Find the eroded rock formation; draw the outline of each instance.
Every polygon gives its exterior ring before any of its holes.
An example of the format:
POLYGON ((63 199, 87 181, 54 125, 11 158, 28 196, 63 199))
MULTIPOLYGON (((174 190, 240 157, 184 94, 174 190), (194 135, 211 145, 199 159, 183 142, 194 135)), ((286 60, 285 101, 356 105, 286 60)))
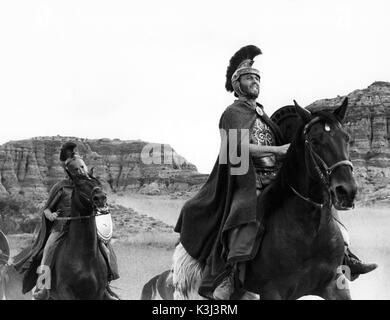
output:
POLYGON ((65 176, 58 157, 61 146, 65 141, 71 140, 77 142, 79 151, 89 168, 93 167, 95 176, 99 177, 107 189, 112 191, 143 190, 153 189, 153 193, 160 193, 166 191, 184 190, 204 180, 204 175, 198 174, 196 167, 179 155, 168 145, 149 144, 142 141, 127 141, 104 139, 95 140, 55 136, 57 137, 39 137, 26 140, 8 142, 0 147, 0 193, 21 194, 33 199, 43 199, 52 185, 65 176))

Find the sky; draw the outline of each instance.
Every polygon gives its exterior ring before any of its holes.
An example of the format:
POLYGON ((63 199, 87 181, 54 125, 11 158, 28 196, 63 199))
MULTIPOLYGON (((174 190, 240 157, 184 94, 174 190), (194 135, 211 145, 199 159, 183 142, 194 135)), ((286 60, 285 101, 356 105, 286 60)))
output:
POLYGON ((331 98, 365 88, 375 81, 390 81, 390 46, 388 41, 390 30, 390 3, 384 0, 362 1, 307 1, 301 0, 241 1, 172 1, 82 0, 72 1, 15 0, 0 2, 0 143, 39 136, 73 136, 92 139, 105 138, 144 141, 169 144, 203 173, 210 173, 218 154, 220 141, 218 127, 219 118, 226 107, 234 101, 234 95, 225 91, 225 73, 231 56, 244 45, 255 44, 264 53, 257 57, 254 66, 261 71, 260 95, 258 99, 269 115, 279 108, 296 100, 303 107, 321 98, 331 98))

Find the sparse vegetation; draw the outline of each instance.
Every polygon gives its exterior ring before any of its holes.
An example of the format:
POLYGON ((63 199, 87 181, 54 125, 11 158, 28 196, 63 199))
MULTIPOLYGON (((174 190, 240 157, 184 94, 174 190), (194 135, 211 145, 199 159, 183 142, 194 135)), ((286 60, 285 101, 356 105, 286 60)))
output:
POLYGON ((32 233, 40 222, 40 217, 39 213, 40 209, 34 202, 26 198, 19 194, 20 195, 2 195, 0 198, 0 229, 7 234, 18 233, 32 233))

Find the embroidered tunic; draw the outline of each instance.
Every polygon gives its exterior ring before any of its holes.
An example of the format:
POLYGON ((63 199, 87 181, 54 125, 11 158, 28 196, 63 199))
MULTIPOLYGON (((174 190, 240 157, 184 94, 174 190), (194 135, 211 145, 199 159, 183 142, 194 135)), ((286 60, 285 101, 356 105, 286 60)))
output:
MULTIPOLYGON (((255 169, 256 177, 256 189, 262 189, 271 182, 273 178, 275 178, 279 166, 277 164, 276 159, 274 154, 269 153, 260 158, 256 157, 252 158, 255 169)), ((276 145, 275 140, 275 136, 270 127, 262 120, 260 116, 257 116, 251 131, 250 142, 258 145, 265 146, 272 146, 276 145)))

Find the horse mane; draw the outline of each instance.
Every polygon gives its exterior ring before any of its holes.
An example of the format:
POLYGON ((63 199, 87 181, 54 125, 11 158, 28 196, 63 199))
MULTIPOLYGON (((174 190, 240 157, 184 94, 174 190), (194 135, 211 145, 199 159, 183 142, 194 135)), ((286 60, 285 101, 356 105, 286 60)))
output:
POLYGON ((276 176, 274 181, 262 192, 260 196, 262 199, 260 202, 263 212, 271 212, 277 209, 282 203, 280 200, 280 195, 285 193, 288 187, 288 173, 290 168, 295 160, 294 154, 297 148, 299 148, 302 143, 301 138, 304 126, 303 123, 298 129, 292 141, 280 168, 276 176))
MULTIPOLYGON (((290 146, 282 163, 282 165, 275 179, 264 191, 261 197, 267 197, 266 201, 261 201, 265 207, 262 209, 270 210, 274 210, 278 208, 282 203, 280 200, 280 195, 286 192, 289 188, 289 183, 288 179, 289 175, 289 172, 294 165, 295 157, 296 150, 303 147, 303 131, 306 124, 302 123, 298 128, 295 134, 290 146)), ((322 119, 331 123, 339 122, 332 112, 326 111, 319 111, 312 113, 312 118, 316 117, 320 117, 322 119)))

